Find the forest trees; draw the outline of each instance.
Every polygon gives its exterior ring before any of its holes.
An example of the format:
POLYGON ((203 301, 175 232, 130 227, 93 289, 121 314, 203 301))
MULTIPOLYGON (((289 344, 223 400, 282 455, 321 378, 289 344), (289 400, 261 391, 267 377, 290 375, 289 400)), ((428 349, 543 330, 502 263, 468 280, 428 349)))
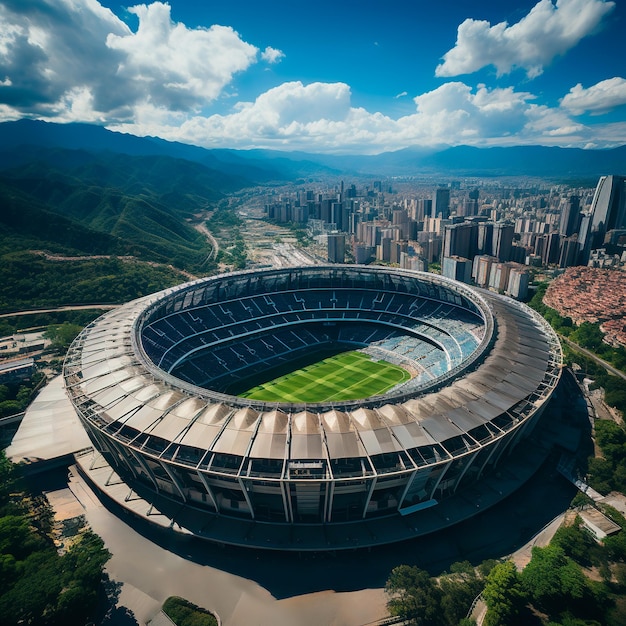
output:
POLYGON ((73 324, 65 321, 63 324, 53 325, 49 326, 45 332, 44 337, 51 340, 51 348, 56 351, 64 355, 71 343, 82 330, 81 326, 77 324, 73 324))
POLYGON ((0 384, 0 417, 5 417, 19 413, 25 410, 32 398, 34 390, 45 375, 40 372, 36 372, 29 380, 18 383, 0 384))
POLYGON ((485 626, 499 626, 504 624, 511 625, 515 624, 525 604, 525 595, 515 565, 510 561, 506 561, 495 566, 487 578, 486 584, 482 595, 488 609, 484 622, 485 626))
POLYGON ((605 548, 592 540, 581 527, 579 519, 574 525, 561 528, 547 547, 533 547, 531 561, 520 572, 513 561, 487 561, 475 568, 468 562, 453 564, 448 572, 433 578, 425 571, 413 566, 403 565, 393 569, 386 584, 389 612, 414 626, 457 626, 473 623, 467 616, 473 605, 473 600, 480 594, 487 608, 483 622, 484 626, 516 626, 541 625, 596 626, 601 623, 611 626, 624 623, 624 615, 615 599, 624 589, 626 574, 620 566, 615 569, 618 584, 613 583, 607 560, 612 555, 621 560, 626 556, 622 535, 611 536, 612 543, 605 548), (606 571, 602 582, 593 581, 585 575, 581 565, 599 567, 601 572, 606 571))
POLYGON ((102 580, 104 566, 110 556, 99 537, 89 530, 85 530, 71 548, 64 555, 59 555, 50 536, 50 509, 41 499, 29 493, 21 481, 18 467, 9 462, 4 452, 0 452, 0 623, 6 626, 21 624, 34 624, 46 626, 82 626, 92 619, 97 605, 98 593, 102 580))
POLYGON ((602 452, 601 456, 590 458, 588 466, 588 479, 591 486, 601 493, 606 494, 614 490, 626 493, 626 431, 623 426, 619 425, 611 420, 595 420, 595 431, 596 441, 602 452))
POLYGON ((484 567, 475 569, 468 561, 451 564, 449 573, 445 573, 437 578, 431 578, 427 572, 414 566, 402 565, 393 569, 386 584, 385 590, 389 597, 388 608, 391 615, 400 617, 410 624, 418 626, 455 626, 463 621, 472 602, 484 587, 484 578, 492 563, 487 561, 484 567))

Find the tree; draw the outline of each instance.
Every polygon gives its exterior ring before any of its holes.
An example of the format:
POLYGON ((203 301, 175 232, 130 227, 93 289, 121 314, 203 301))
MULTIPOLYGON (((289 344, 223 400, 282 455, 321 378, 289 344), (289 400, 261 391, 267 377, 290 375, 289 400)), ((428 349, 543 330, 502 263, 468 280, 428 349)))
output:
POLYGON ((177 626, 217 626, 218 623, 213 614, 182 598, 175 596, 170 596, 164 603, 162 609, 177 626))
POLYGON ((510 560, 495 566, 489 574, 482 596, 488 608, 484 622, 485 626, 498 626, 514 624, 525 602, 525 597, 519 576, 514 564, 510 560))
POLYGON ((532 597, 535 604, 551 613, 567 608, 574 601, 582 599, 587 591, 586 579, 579 566, 567 557, 563 549, 554 543, 543 548, 533 547, 531 560, 521 573, 521 580, 526 590, 532 597))
POLYGON ((456 626, 460 620, 464 618, 474 599, 481 591, 483 587, 483 582, 477 575, 475 568, 467 561, 454 563, 450 567, 450 574, 439 577, 439 587, 441 591, 441 599, 440 603, 442 614, 445 619, 445 623, 456 626))
POLYGON ((52 347, 58 351, 63 352, 67 350, 74 339, 81 332, 82 327, 76 324, 65 322, 59 325, 54 325, 48 328, 44 334, 44 336, 52 341, 52 347))
POLYGON ((387 604, 390 614, 400 617, 410 624, 418 626, 435 626, 442 623, 439 608, 441 593, 439 589, 427 572, 414 566, 401 565, 393 569, 386 584, 385 591, 391 597, 387 604))
POLYGON ((553 544, 563 549, 564 553, 578 563, 585 566, 591 565, 593 558, 597 557, 597 545, 591 535, 583 530, 580 517, 577 517, 574 524, 560 527, 555 534, 552 541, 553 544))

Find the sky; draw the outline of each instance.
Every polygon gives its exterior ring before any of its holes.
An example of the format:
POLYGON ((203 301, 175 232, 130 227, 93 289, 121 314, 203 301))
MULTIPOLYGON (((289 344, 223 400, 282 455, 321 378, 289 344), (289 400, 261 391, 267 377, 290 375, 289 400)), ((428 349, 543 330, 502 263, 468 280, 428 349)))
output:
POLYGON ((412 147, 543 145, 588 148, 608 148, 626 144, 626 0, 436 0, 175 0, 137 4, 97 0, 0 0, 0 122, 28 118, 62 123, 85 122, 140 136, 152 136, 213 148, 257 148, 342 154, 372 154, 412 147))

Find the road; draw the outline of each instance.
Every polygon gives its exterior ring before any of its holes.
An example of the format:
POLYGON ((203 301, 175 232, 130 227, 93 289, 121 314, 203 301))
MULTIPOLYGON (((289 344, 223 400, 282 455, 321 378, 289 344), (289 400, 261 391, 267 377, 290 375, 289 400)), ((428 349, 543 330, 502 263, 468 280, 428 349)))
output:
POLYGON ((216 260, 219 250, 219 244, 218 242, 208 229, 204 220, 200 222, 193 227, 207 238, 209 242, 212 247, 211 251, 207 257, 206 261, 212 260, 216 260))
POLYGON ((57 307, 43 309, 25 310, 0 314, 0 318, 4 318, 33 315, 47 313, 71 311, 100 309, 101 310, 110 310, 121 306, 117 304, 89 304, 87 305, 72 305, 57 307))
POLYGON ((584 348, 560 334, 559 335, 560 339, 574 349, 587 356, 606 369, 610 373, 623 379, 626 380, 626 374, 621 371, 599 357, 588 349, 584 348))

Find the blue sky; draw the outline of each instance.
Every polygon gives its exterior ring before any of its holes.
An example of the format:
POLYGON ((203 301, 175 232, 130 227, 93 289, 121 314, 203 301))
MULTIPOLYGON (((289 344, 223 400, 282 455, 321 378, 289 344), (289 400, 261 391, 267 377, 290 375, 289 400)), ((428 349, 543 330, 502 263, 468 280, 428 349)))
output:
POLYGON ((436 3, 420 1, 290 0, 173 1, 137 4, 95 0, 0 0, 0 122, 28 117, 60 122, 77 121, 100 124, 117 131, 161 137, 209 147, 262 148, 334 153, 374 153, 414 146, 434 147, 465 144, 478 146, 535 144, 584 147, 612 147, 626 143, 626 15, 623 0, 584 0, 494 1, 440 0, 436 3))

